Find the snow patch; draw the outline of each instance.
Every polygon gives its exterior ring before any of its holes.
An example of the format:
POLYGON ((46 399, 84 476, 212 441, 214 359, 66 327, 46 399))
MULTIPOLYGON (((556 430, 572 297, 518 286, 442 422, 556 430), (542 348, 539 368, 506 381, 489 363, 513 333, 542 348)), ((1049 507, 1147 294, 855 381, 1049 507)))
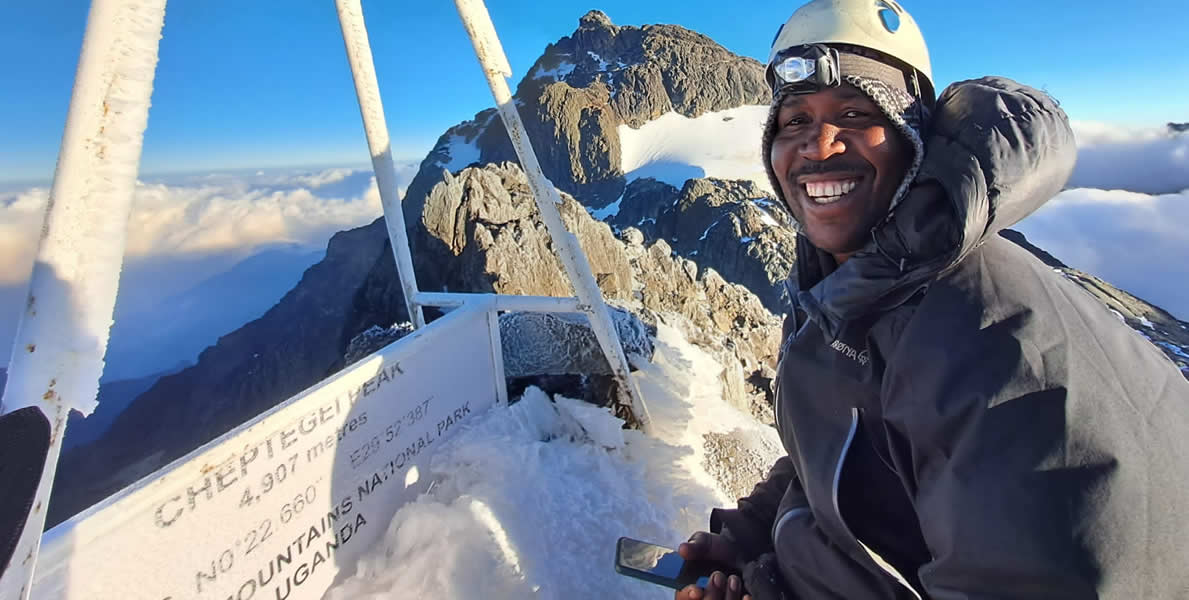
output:
POLYGON ((721 222, 721 218, 711 223, 706 229, 700 237, 698 241, 705 241, 710 231, 721 222))
MULTIPOLYGON (((438 448, 423 476, 433 479, 429 491, 397 511, 384 537, 359 560, 356 572, 326 594, 328 599, 399 596, 404 597, 564 598, 597 596, 615 598, 655 598, 665 596, 662 588, 619 575, 611 567, 617 538, 626 535, 674 547, 695 530, 705 529, 710 508, 731 502, 703 466, 706 434, 742 430, 742 435, 780 449, 780 440, 772 428, 761 424, 722 401, 721 366, 705 352, 689 344, 676 330, 662 323, 658 325, 655 360, 634 373, 655 422, 652 437, 619 428, 621 423, 606 410, 559 397, 553 403, 539 390, 530 388, 519 402, 506 408, 496 407, 438 448)), ((774 462, 778 454, 763 457, 774 462)))
POLYGON ((1179 357, 1189 360, 1189 353, 1186 353, 1185 349, 1177 346, 1173 344, 1165 342, 1157 342, 1158 345, 1166 349, 1174 354, 1179 357))
POLYGON ((465 137, 457 134, 452 134, 447 143, 445 150, 448 160, 441 166, 450 172, 456 172, 480 160, 480 152, 474 140, 469 140, 465 137))
POLYGON ((617 200, 610 204, 602 208, 590 211, 590 215, 597 220, 604 221, 618 215, 624 195, 622 193, 617 200))
POLYGON ((598 54, 592 51, 587 50, 587 54, 599 63, 599 70, 604 71, 608 70, 609 63, 605 60, 598 54))
POLYGON ((531 79, 553 79, 557 81, 564 81, 566 77, 572 73, 577 65, 568 61, 561 61, 558 66, 552 69, 546 69, 540 67, 531 75, 531 79))
POLYGON ((768 114, 768 106, 749 105, 705 114, 692 119, 672 111, 635 129, 623 123, 618 129, 621 146, 621 168, 629 181, 644 177, 652 177, 680 188, 689 178, 708 177, 751 180, 765 190, 772 191, 759 154, 762 129, 768 114))
POLYGON ((1144 316, 1142 315, 1138 317, 1140 322, 1143 326, 1154 330, 1155 328, 1153 323, 1144 316))

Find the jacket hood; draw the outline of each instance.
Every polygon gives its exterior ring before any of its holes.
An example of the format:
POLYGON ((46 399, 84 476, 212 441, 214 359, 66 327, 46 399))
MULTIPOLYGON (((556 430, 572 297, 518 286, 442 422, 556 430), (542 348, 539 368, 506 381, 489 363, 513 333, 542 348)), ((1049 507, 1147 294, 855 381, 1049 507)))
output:
POLYGON ((939 98, 925 145, 925 157, 912 188, 889 217, 872 231, 869 243, 842 265, 834 267, 833 258, 813 245, 804 235, 797 235, 797 285, 790 285, 790 297, 831 336, 836 338, 841 321, 895 308, 926 287, 930 281, 952 268, 989 237, 1023 219, 1060 191, 1070 176, 1076 157, 1076 144, 1066 116, 1054 99, 1040 91, 1003 78, 990 77, 952 84, 939 98))

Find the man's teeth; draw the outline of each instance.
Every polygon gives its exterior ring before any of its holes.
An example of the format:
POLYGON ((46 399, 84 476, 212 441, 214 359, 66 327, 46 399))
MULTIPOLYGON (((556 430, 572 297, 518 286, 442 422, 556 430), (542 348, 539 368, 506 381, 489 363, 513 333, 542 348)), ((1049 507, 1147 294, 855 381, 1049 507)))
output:
POLYGON ((837 201, 844 195, 848 193, 854 189, 859 181, 852 179, 847 180, 808 182, 805 185, 806 191, 809 197, 815 202, 821 204, 826 204, 837 201))

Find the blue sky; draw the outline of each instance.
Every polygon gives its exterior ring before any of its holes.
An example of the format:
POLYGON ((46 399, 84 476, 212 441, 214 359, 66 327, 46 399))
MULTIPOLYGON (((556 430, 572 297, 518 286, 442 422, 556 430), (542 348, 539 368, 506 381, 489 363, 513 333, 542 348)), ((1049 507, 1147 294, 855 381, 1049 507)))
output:
MULTIPOLYGON (((142 164, 142 175, 222 169, 367 163, 366 146, 332 0, 175 0, 168 9, 142 164)), ((1186 8, 1181 1, 1105 2, 1036 2, 1020 0, 956 3, 949 0, 904 0, 926 33, 938 85, 984 74, 1002 74, 1045 89, 1060 99, 1072 118, 1135 126, 1158 126, 1169 120, 1189 121, 1189 56, 1180 45, 1186 8)), ((363 1, 397 157, 418 160, 446 128, 490 105, 490 97, 451 2, 363 1)), ((46 182, 52 176, 89 3, 81 0, 0 2, 0 182, 46 182)), ((676 23, 705 33, 735 52, 762 59, 776 29, 799 3, 767 1, 746 3, 688 0, 618 0, 527 2, 520 0, 487 1, 518 80, 549 43, 574 31, 579 17, 592 7, 605 10, 617 24, 676 23)))

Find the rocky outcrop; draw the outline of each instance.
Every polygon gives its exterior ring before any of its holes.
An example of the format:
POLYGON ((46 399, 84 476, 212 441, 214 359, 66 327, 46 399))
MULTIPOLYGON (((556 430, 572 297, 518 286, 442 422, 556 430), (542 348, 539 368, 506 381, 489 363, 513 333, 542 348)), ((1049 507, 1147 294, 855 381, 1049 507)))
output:
POLYGON ((664 239, 646 246, 640 231, 630 228, 622 232, 636 277, 632 304, 649 319, 661 320, 679 328, 690 341, 710 351, 724 367, 721 377, 727 401, 741 409, 757 415, 766 422, 771 422, 771 383, 780 342, 781 318, 767 310, 755 295, 741 285, 728 283, 714 269, 701 269, 692 261, 675 255, 664 239))
POLYGON ((787 310, 783 283, 790 273, 795 253, 796 234, 789 228, 790 218, 777 201, 752 182, 701 178, 688 180, 681 190, 651 179, 634 180, 627 188, 617 214, 607 220, 615 227, 637 227, 647 240, 667 240, 677 254, 717 271, 727 281, 743 285, 757 295, 769 311, 779 314, 787 310))
MULTIPOLYGON (((664 314, 675 314, 691 339, 717 352, 727 367, 722 377, 730 400, 746 410, 765 403, 778 345, 780 319, 745 287, 678 255, 664 239, 647 244, 640 231, 630 227, 620 233, 626 242, 618 241, 607 224, 597 221, 570 196, 563 194, 562 219, 581 244, 605 298, 646 315, 646 321, 654 321, 664 314)), ((536 209, 522 171, 512 163, 463 169, 457 176, 448 174, 430 191, 420 223, 439 254, 422 253, 416 257, 418 273, 434 270, 444 288, 455 291, 565 296, 572 294, 536 209)), ((723 231, 757 233, 758 208, 748 202, 757 192, 750 183, 699 180, 686 185, 681 206, 706 221, 714 217, 735 221, 723 231)), ((771 292, 768 280, 758 287, 771 292)), ((736 268, 735 275, 749 272, 744 268, 736 268)), ((737 237, 730 242, 732 248, 740 245, 737 237)))
MULTIPOLYGON (((422 248, 415 255, 415 267, 418 273, 432 274, 430 288, 454 291, 563 296, 573 295, 540 217, 523 171, 512 162, 465 169, 457 175, 443 173, 443 180, 429 192, 424 211, 418 221, 422 248)), ((568 230, 576 236, 604 293, 610 298, 627 298, 630 293, 630 267, 609 226, 591 219, 584 208, 569 195, 563 193, 559 211, 568 230)), ((379 277, 392 277, 376 271, 379 277)))
POLYGON ((758 61, 736 55, 706 36, 676 25, 617 26, 601 11, 593 10, 582 17, 574 33, 549 46, 520 83, 517 92, 526 102, 540 90, 559 82, 574 88, 586 88, 599 83, 609 91, 609 105, 620 122, 635 128, 670 111, 692 118, 702 114, 748 104, 767 104, 769 92, 763 77, 763 67, 758 61))

